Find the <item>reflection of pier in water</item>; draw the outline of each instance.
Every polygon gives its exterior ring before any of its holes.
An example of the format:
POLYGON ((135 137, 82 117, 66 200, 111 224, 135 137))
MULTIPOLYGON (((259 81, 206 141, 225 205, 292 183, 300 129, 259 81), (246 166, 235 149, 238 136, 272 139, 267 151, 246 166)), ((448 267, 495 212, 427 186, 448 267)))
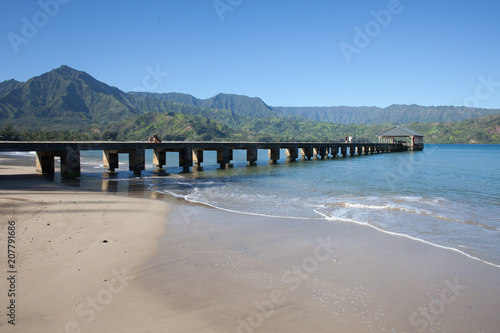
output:
MULTIPOLYGON (((280 158, 280 151, 285 149, 287 160, 294 161, 300 157, 307 160, 318 158, 322 159, 343 156, 394 152, 408 150, 402 143, 350 143, 328 142, 307 143, 299 142, 274 142, 268 143, 246 142, 173 142, 159 143, 129 142, 0 142, 0 151, 36 151, 36 171, 42 174, 54 174, 54 156, 60 156, 62 177, 72 178, 81 176, 80 163, 80 151, 85 150, 103 150, 103 166, 113 173, 119 166, 119 154, 129 154, 129 170, 138 176, 145 168, 145 149, 153 149, 153 164, 160 170, 166 165, 166 152, 179 152, 179 167, 182 167, 184 172, 189 172, 191 168, 201 169, 204 151, 217 151, 217 163, 222 168, 228 167, 233 159, 233 150, 246 150, 248 165, 255 165, 257 160, 257 150, 262 149, 268 150, 268 155, 271 163, 276 163, 280 158)), ((114 186, 110 181, 108 186, 114 186)))
POLYGON ((138 182, 138 183, 129 180, 127 181, 121 180, 115 177, 112 177, 113 173, 104 173, 101 182, 101 191, 109 193, 125 194, 130 197, 140 198, 155 199, 162 199, 167 196, 162 193, 156 191, 152 191, 148 190, 148 186, 146 184, 138 182))

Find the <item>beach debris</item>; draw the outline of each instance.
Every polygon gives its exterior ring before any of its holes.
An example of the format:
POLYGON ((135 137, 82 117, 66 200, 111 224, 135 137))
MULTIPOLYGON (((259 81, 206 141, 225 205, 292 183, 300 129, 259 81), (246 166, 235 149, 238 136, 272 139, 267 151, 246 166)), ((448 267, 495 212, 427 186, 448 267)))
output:
POLYGON ((108 240, 104 240, 101 242, 105 243, 108 243, 108 240))

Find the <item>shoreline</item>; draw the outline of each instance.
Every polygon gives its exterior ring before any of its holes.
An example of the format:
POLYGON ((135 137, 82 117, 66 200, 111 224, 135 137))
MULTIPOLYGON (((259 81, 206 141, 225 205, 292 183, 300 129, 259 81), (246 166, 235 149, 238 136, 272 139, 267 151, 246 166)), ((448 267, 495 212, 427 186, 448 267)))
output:
POLYGON ((330 218, 323 214, 316 211, 314 212, 324 217, 322 218, 303 217, 285 216, 278 216, 240 211, 228 209, 216 206, 212 204, 204 202, 186 199, 186 198, 174 196, 183 200, 188 204, 201 205, 205 207, 211 208, 225 212, 253 216, 258 216, 266 218, 288 219, 299 220, 311 220, 328 221, 352 223, 363 226, 369 227, 383 233, 390 235, 406 238, 410 240, 421 242, 435 247, 459 253, 464 256, 494 267, 500 268, 500 264, 495 264, 469 254, 459 249, 453 247, 437 244, 427 240, 409 235, 401 233, 385 230, 369 223, 360 222, 353 220, 344 220, 337 218, 330 218))
MULTIPOLYGON (((33 243, 29 243, 31 230, 17 229, 25 242, 24 259, 19 271, 23 282, 18 299, 24 306, 18 317, 19 327, 6 327, 14 331, 23 327, 25 332, 35 332, 41 329, 59 332, 106 332, 119 330, 127 332, 323 332, 339 331, 362 332, 426 332, 434 330, 493 332, 500 324, 496 316, 500 303, 500 272, 498 268, 434 244, 358 224, 322 219, 300 219, 250 215, 213 208, 203 203, 194 203, 132 186, 119 195, 94 192, 48 181, 35 173, 33 168, 14 167, 22 175, 11 181, 11 190, 5 192, 5 176, 1 176, 0 202, 4 211, 7 196, 20 217, 43 220, 33 243), (89 222, 101 219, 95 205, 106 199, 106 215, 128 218, 125 222, 102 226, 89 222), (59 223, 43 221, 58 215, 44 210, 45 204, 68 206, 66 220, 59 223), (96 233, 78 237, 67 223, 83 222, 96 233), (77 240, 89 249, 84 254, 69 254, 67 244, 77 240), (151 223, 140 216, 151 205, 155 207, 151 223), (148 223, 148 230, 136 229, 131 234, 119 227, 137 228, 137 222, 148 223), (18 190, 21 181, 31 181, 39 188, 18 190), (88 298, 103 300, 102 306, 93 307, 88 298), (59 242, 63 245, 50 251, 46 245, 59 242), (135 205, 141 213, 126 211, 135 205), (78 209, 74 199, 83 201, 78 209)), ((7 304, 3 294, 0 305, 7 304)), ((0 221, 2 235, 5 221, 0 221)), ((0 164, 0 176, 5 166, 0 164)))
POLYGON ((338 332, 427 332, 443 330, 455 332, 495 332, 500 322, 495 316, 500 304, 500 270, 463 256, 459 253, 409 239, 379 232, 361 225, 313 220, 309 221, 256 216, 241 216, 235 213, 223 212, 199 205, 178 205, 172 208, 168 230, 161 239, 161 251, 147 264, 150 268, 143 277, 144 283, 152 286, 158 297, 163 298, 173 313, 192 314, 188 328, 179 332, 198 332, 207 327, 216 332, 331 332, 334 326, 338 332))

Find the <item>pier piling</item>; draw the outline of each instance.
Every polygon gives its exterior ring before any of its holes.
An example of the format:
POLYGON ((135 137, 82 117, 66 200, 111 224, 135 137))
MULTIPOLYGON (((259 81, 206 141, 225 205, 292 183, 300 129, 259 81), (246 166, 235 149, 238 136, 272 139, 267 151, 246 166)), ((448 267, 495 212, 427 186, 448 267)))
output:
POLYGON ((246 148, 247 154, 247 161, 249 166, 255 166, 257 161, 257 156, 258 150, 255 148, 248 148, 247 150, 246 148))
POLYGON ((129 170, 138 176, 145 168, 145 149, 153 149, 153 164, 160 170, 166 163, 166 152, 179 152, 179 166, 185 172, 189 172, 191 168, 201 169, 205 150, 217 152, 217 162, 222 169, 230 167, 234 149, 246 150, 248 165, 255 165, 258 157, 258 149, 267 149, 270 163, 277 163, 280 159, 280 150, 285 148, 287 161, 294 161, 300 157, 309 160, 318 158, 325 159, 331 154, 334 158, 340 154, 344 157, 351 155, 357 155, 411 150, 407 144, 394 142, 388 143, 327 143, 275 142, 271 143, 245 142, 169 142, 152 144, 141 142, 16 142, 0 142, 0 151, 36 151, 36 171, 43 174, 49 174, 54 173, 54 156, 60 157, 61 165, 61 176, 66 177, 80 177, 80 150, 103 150, 103 166, 111 172, 119 168, 119 154, 129 154, 129 170))

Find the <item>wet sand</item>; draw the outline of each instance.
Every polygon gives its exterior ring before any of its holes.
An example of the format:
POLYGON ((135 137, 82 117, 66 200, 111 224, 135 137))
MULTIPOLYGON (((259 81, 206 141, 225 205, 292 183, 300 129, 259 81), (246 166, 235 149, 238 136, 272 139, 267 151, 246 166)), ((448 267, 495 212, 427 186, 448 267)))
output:
POLYGON ((168 304, 165 315, 176 313, 190 317, 189 326, 178 332, 445 332, 498 332, 500 325, 500 269, 456 252, 404 237, 384 233, 367 226, 341 222, 273 218, 238 214, 195 205, 179 205, 172 208, 166 233, 161 239, 161 250, 149 264, 141 281, 168 304))
MULTIPOLYGON (((1 263, 7 262, 6 244, 8 221, 16 221, 16 326, 9 325, 4 310, 0 323, 0 332, 399 332, 498 332, 500 325, 500 269, 452 251, 407 238, 384 233, 367 226, 323 220, 274 218, 233 213, 171 199, 144 199, 144 189, 130 188, 124 196, 78 189, 48 181, 34 173, 34 167, 14 167, 3 164, 0 168, 0 207, 1 263)), ((8 304, 6 270, 2 267, 0 289, 0 306, 3 310, 8 304)))

